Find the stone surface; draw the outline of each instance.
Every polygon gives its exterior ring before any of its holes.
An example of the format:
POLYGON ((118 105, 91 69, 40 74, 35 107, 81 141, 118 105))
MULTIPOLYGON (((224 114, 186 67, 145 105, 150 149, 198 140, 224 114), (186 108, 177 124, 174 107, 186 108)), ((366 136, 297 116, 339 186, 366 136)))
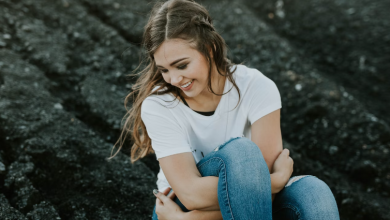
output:
POLYGON ((11 206, 10 205, 6 198, 3 194, 0 194, 0 218, 6 220, 27 220, 27 218, 21 213, 18 210, 11 206))
POLYGON ((61 219, 58 214, 57 212, 51 204, 47 202, 44 201, 36 205, 34 205, 34 207, 33 211, 29 212, 26 216, 31 220, 49 219, 56 220, 61 219))
POLYGON ((2 133, 13 136, 4 142, 7 146, 6 153, 15 157, 8 170, 4 183, 7 194, 11 196, 10 204, 23 213, 30 213, 31 218, 40 215, 39 206, 45 200, 53 204, 61 218, 75 218, 85 212, 85 216, 92 219, 109 218, 130 218, 141 219, 150 212, 147 207, 154 201, 149 192, 155 185, 155 176, 141 161, 131 165, 128 158, 121 154, 109 162, 105 159, 110 155, 111 144, 107 143, 81 121, 62 109, 54 108, 55 104, 59 102, 58 98, 53 98, 45 88, 49 82, 41 71, 23 60, 11 51, 3 50, 0 53, 0 58, 10 64, 2 67, 2 72, 5 82, 1 90, 1 112, 6 112, 7 119, 2 120, 2 133), (41 86, 29 86, 31 81, 38 82, 41 86), (118 204, 126 204, 121 210, 117 210, 118 204), (29 71, 23 71, 29 67, 29 71))

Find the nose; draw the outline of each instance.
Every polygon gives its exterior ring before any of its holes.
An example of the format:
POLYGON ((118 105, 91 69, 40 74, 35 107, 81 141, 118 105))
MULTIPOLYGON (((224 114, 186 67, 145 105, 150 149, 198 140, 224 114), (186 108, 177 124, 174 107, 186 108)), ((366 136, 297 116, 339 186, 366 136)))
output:
POLYGON ((171 75, 171 85, 179 87, 181 82, 182 82, 183 78, 184 77, 179 74, 173 73, 171 75))

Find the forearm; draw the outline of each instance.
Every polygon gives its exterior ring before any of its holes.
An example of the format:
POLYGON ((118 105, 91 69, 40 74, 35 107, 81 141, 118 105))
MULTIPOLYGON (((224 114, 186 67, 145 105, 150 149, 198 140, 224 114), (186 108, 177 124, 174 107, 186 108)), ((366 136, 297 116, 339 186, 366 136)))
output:
POLYGON ((222 215, 220 211, 205 211, 196 210, 192 211, 183 213, 181 220, 223 220, 222 215))
POLYGON ((281 178, 280 173, 272 173, 271 175, 270 173, 271 181, 271 193, 274 194, 278 193, 279 192, 283 189, 284 185, 284 183, 281 178))
POLYGON ((191 210, 206 211, 218 211, 220 210, 218 202, 218 183, 219 177, 211 176, 201 177, 194 182, 192 191, 187 200, 189 203, 187 208, 191 210))
MULTIPOLYGON (((190 206, 189 206, 191 210, 208 211, 219 211, 220 209, 218 202, 218 177, 212 176, 202 177, 197 180, 198 182, 193 186, 197 187, 193 190, 193 194, 191 196, 191 202, 190 206)), ((271 183, 271 194, 275 194, 279 192, 283 189, 284 185, 282 181, 279 173, 270 173, 271 183)))

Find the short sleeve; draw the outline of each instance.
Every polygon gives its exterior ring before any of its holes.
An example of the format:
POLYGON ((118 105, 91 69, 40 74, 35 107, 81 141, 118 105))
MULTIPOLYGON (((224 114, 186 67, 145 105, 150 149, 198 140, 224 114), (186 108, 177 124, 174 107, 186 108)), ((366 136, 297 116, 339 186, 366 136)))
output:
POLYGON ((247 100, 248 106, 248 119, 251 125, 259 119, 264 116, 282 107, 281 103, 281 99, 279 91, 275 83, 270 79, 265 76, 259 71, 255 71, 252 79, 248 87, 247 93, 249 100, 247 100))
POLYGON ((147 132, 151 140, 152 148, 154 149, 157 159, 175 154, 187 152, 191 152, 191 149, 186 137, 184 130, 180 126, 170 110, 170 109, 165 106, 157 100, 149 99, 148 98, 143 101, 141 108, 141 118, 146 127, 147 132))

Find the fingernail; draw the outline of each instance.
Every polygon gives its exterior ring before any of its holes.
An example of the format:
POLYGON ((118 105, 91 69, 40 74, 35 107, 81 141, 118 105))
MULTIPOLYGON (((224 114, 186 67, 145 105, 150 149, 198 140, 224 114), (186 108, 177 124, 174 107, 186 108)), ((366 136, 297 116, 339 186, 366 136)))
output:
POLYGON ((153 192, 155 195, 159 193, 160 192, 156 189, 154 189, 153 192))

